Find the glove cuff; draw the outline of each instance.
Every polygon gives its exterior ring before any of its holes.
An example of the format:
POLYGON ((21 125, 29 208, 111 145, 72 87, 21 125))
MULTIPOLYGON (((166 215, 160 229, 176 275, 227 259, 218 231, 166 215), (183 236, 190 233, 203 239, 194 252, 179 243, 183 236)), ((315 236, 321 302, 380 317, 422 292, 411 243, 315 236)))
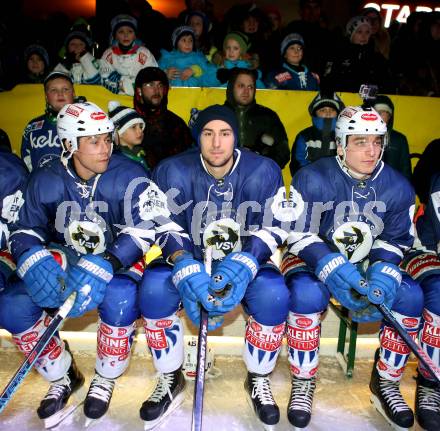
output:
POLYGON ((111 264, 98 256, 93 256, 93 260, 99 260, 99 264, 93 262, 90 257, 85 256, 80 259, 77 266, 82 268, 88 272, 108 283, 112 280, 113 274, 111 264), (105 265, 108 269, 104 268, 105 265))
POLYGON ((325 256, 319 260, 315 270, 315 274, 321 282, 325 283, 329 275, 338 267, 346 263, 347 263, 347 259, 340 253, 332 253, 325 256))
POLYGON ((17 269, 17 273, 21 279, 24 277, 29 269, 35 264, 42 259, 48 256, 51 256, 51 253, 46 249, 39 246, 34 246, 25 253, 29 256, 25 258, 24 262, 20 263, 19 267, 17 269))
POLYGON ((239 262, 243 264, 248 268, 252 275, 251 281, 252 280, 253 280, 258 272, 259 266, 257 259, 251 254, 246 252, 234 252, 236 253, 232 253, 227 257, 231 260, 239 262))

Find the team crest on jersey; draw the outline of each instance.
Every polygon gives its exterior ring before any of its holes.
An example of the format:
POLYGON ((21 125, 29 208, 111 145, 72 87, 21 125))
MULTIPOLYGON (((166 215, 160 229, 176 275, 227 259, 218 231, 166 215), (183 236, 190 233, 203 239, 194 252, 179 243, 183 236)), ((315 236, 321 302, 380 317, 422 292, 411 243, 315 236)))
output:
POLYGON ((205 247, 210 246, 213 248, 213 260, 222 259, 231 252, 236 252, 241 250, 240 231, 240 226, 237 222, 230 218, 223 218, 223 219, 212 221, 205 229, 203 235, 203 242, 205 247))
POLYGON ((367 256, 372 246, 373 240, 370 228, 368 224, 363 222, 356 222, 347 222, 338 227, 333 234, 332 239, 335 245, 337 246, 341 253, 345 255, 350 262, 354 263, 359 262, 367 256))
POLYGON ((139 199, 139 207, 140 217, 144 220, 148 220, 152 218, 160 216, 169 217, 170 213, 167 207, 167 200, 166 196, 155 184, 150 182, 148 186, 144 192, 140 194, 139 199))
POLYGON ((302 212, 304 208, 304 202, 300 194, 291 186, 288 197, 286 194, 285 188, 281 187, 277 192, 273 199, 271 206, 271 210, 275 218, 276 219, 282 222, 288 222, 296 220, 302 212))
POLYGON ((99 225, 90 221, 80 221, 74 220, 68 227, 70 241, 75 250, 83 254, 99 254, 105 252, 105 239, 103 231, 99 225))

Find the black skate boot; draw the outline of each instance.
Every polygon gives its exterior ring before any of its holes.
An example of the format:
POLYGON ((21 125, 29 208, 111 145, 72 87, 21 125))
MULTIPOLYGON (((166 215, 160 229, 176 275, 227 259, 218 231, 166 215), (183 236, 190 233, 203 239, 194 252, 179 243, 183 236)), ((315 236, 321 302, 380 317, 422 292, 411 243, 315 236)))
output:
POLYGON ((374 363, 369 386, 372 393, 370 400, 378 411, 382 414, 389 424, 396 430, 405 430, 414 425, 414 416, 412 411, 407 404, 402 396, 399 386, 399 382, 395 382, 384 378, 379 375, 376 366, 379 356, 379 351, 376 351, 375 359, 375 363, 374 363))
MULTIPOLYGON (((115 384, 115 380, 106 378, 96 373, 91 382, 84 404, 84 414, 89 419, 95 420, 100 418, 105 415, 109 407, 113 391, 115 384)), ((89 425, 90 421, 87 421, 85 426, 89 425)))
POLYGON ((417 384, 415 404, 415 414, 417 421, 422 428, 427 431, 436 431, 440 430, 440 386, 436 382, 428 380, 419 373, 417 379, 417 384))
POLYGON ((164 419, 182 403, 184 399, 185 380, 180 367, 179 369, 173 372, 159 374, 158 380, 155 388, 153 392, 143 404, 140 410, 140 417, 145 421, 144 428, 145 430, 151 429, 164 419))
POLYGON ((311 419, 312 406, 314 393, 316 386, 316 377, 312 377, 311 379, 300 379, 293 375, 292 376, 292 385, 290 397, 287 409, 287 416, 289 421, 294 427, 301 428, 305 428, 309 423, 311 419))
POLYGON ((66 374, 60 379, 51 383, 50 387, 46 395, 41 402, 37 412, 40 419, 44 420, 45 426, 47 429, 55 426, 63 420, 69 415, 78 407, 79 403, 70 406, 66 406, 71 395, 84 385, 84 377, 77 367, 72 356, 72 363, 66 374))
POLYGON ((248 373, 244 385, 249 403, 259 419, 262 423, 265 429, 269 430, 279 422, 280 416, 279 409, 273 397, 270 385, 270 381, 268 375, 261 375, 249 372, 248 373))

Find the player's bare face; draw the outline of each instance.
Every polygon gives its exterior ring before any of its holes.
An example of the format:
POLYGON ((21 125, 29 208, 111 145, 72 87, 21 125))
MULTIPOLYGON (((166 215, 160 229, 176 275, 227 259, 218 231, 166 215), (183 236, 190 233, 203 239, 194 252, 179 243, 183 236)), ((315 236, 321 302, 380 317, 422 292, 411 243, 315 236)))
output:
POLYGON ((254 81, 252 77, 246 74, 238 75, 233 88, 233 95, 234 99, 238 105, 245 106, 249 105, 254 101, 255 93, 255 85, 254 81))
POLYGON ((222 178, 229 170, 233 164, 233 155, 235 138, 231 126, 227 123, 221 120, 212 120, 205 125, 201 133, 200 142, 201 153, 208 171, 216 178, 222 178))
POLYGON ((128 26, 122 26, 116 31, 115 38, 118 42, 120 44, 124 46, 130 46, 135 39, 136 37, 135 33, 132 27, 128 26))
POLYGON ((142 97, 145 102, 154 106, 158 106, 161 104, 164 94, 165 87, 161 81, 152 81, 148 82, 142 84, 141 91, 142 97))
POLYGON ((111 133, 107 133, 91 136, 79 137, 78 150, 73 153, 73 161, 75 169, 80 178, 87 180, 98 174, 105 172, 107 169, 111 154, 113 145, 111 133))
MULTIPOLYGON (((380 135, 352 135, 348 137, 347 147, 345 151, 346 152, 345 163, 349 169, 357 174, 364 175, 370 175, 374 170, 381 155, 383 143, 383 137, 380 135)), ((341 155, 342 148, 338 147, 338 153, 341 155)))
POLYGON ((47 83, 45 93, 46 91, 46 99, 49 105, 52 107, 55 112, 59 112, 65 105, 73 103, 74 97, 74 92, 73 85, 67 80, 63 78, 58 78, 51 80, 47 83))

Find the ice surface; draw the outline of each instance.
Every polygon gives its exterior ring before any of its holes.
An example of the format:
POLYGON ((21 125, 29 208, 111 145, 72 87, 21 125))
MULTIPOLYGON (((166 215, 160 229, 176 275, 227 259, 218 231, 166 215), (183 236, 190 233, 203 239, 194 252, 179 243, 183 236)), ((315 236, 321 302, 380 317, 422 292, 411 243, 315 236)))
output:
MULTIPOLYGON (((314 431, 352 431, 387 430, 391 429, 370 404, 368 384, 372 360, 357 360, 353 379, 346 379, 335 358, 322 357, 312 421, 307 430, 314 431)), ((247 403, 243 387, 246 370, 240 357, 216 357, 216 366, 221 372, 222 376, 206 380, 203 422, 203 431, 216 431, 257 430, 261 429, 247 403)), ((143 430, 143 424, 138 414, 139 407, 153 388, 155 372, 149 354, 134 356, 127 372, 117 382, 109 412, 103 419, 86 428, 93 431, 143 430)), ((0 416, 0 430, 29 431, 44 429, 42 424, 35 412, 49 385, 33 370, 18 390, 9 404, 0 416)), ((276 430, 293 430, 286 418, 286 408, 290 391, 289 373, 286 358, 280 358, 272 377, 272 388, 281 411, 281 419, 276 430)), ((178 431, 191 429, 191 421, 193 390, 194 386, 193 382, 188 382, 185 402, 163 423, 155 429, 178 431)), ((22 356, 10 349, 0 350, 0 387, 3 388, 21 362, 22 356)), ((75 352, 75 357, 80 368, 85 375, 87 385, 93 376, 95 359, 91 352, 75 352)), ((412 377, 415 373, 415 364, 410 362, 402 383, 402 391, 409 404, 413 406, 415 383, 412 377)), ((84 429, 85 420, 81 408, 54 430, 66 431, 84 429)))

